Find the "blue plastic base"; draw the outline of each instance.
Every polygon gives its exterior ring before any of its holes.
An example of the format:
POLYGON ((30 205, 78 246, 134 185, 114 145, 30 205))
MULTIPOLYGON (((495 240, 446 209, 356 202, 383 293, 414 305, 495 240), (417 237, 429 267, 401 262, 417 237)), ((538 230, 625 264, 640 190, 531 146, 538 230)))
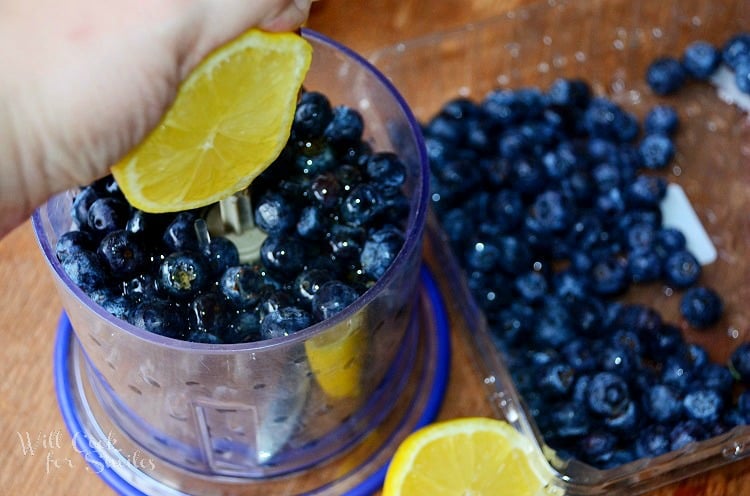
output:
MULTIPOLYGON (((428 321, 434 324, 434 328, 426 329, 420 328, 420 347, 418 352, 426 355, 422 361, 424 366, 413 374, 411 380, 416 382, 416 396, 412 402, 412 407, 406 413, 410 421, 398 423, 401 429, 408 425, 409 431, 420 428, 434 420, 442 403, 447 384, 450 360, 450 334, 445 306, 434 279, 429 270, 424 266, 421 271, 421 289, 426 303, 420 311, 429 315, 428 321)), ((71 371, 72 344, 76 338, 67 316, 63 314, 58 325, 53 364, 56 393, 64 422, 81 455, 92 468, 117 494, 125 496, 151 496, 136 487, 106 463, 106 455, 96 449, 106 444, 85 441, 95 435, 85 429, 80 405, 85 405, 86 399, 80 397, 79 388, 71 371)), ((342 479, 356 474, 359 481, 354 487, 343 493, 347 496, 365 496, 374 493, 382 486, 388 463, 376 465, 365 463, 342 476, 342 479)), ((332 489, 338 481, 331 481, 305 494, 320 494, 332 489)), ((124 467, 132 475, 141 474, 136 467, 124 467)), ((384 443, 380 450, 394 450, 393 443, 384 443)), ((397 431, 390 436, 404 433, 397 431)), ((171 487, 168 492, 175 493, 171 487)))

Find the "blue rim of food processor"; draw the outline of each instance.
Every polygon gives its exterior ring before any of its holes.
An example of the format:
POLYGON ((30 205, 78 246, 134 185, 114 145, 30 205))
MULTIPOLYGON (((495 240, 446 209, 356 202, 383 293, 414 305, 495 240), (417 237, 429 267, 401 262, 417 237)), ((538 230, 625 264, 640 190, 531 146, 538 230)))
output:
MULTIPOLYGON (((124 479, 112 468, 106 462, 94 443, 86 443, 87 438, 80 414, 75 405, 74 386, 71 381, 70 367, 71 343, 74 337, 72 328, 67 316, 63 313, 58 324, 54 353, 53 369, 56 394, 62 417, 78 451, 91 468, 95 468, 98 476, 120 496, 147 496, 124 479)), ((433 276, 428 268, 423 266, 420 271, 421 286, 429 303, 423 310, 431 314, 431 321, 436 325, 434 329, 420 329, 420 332, 434 332, 434 362, 438 365, 425 372, 432 374, 430 387, 424 405, 414 425, 415 430, 428 424, 435 419, 442 403, 448 381, 450 357, 450 339, 448 319, 443 299, 433 276)), ((382 486, 389 462, 385 462, 354 487, 342 496, 364 496, 374 493, 382 486)), ((320 492, 325 486, 314 490, 320 492)))

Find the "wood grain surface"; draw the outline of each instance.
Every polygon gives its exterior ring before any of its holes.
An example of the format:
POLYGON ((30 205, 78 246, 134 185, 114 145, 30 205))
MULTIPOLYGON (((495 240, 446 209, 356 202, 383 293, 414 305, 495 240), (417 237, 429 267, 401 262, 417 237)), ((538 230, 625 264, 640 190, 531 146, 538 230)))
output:
MULTIPOLYGON (((75 495, 80 496, 106 495, 113 493, 82 459, 65 427, 58 409, 53 387, 52 356, 56 325, 62 309, 50 276, 28 222, 0 241, 0 322, 3 339, 0 355, 0 496, 30 495, 41 496, 75 495)), ((398 0, 322 0, 315 4, 308 25, 313 29, 327 35, 366 55, 377 49, 430 33, 458 28, 468 23, 495 16, 529 2, 525 0, 398 0)), ((481 378, 473 363, 472 354, 459 328, 452 329, 453 348, 449 386, 439 417, 443 419, 472 415, 490 415, 490 410, 481 387, 481 378)), ((697 475, 648 493, 654 496, 737 496, 750 494, 750 459, 697 475)), ((600 26, 605 30, 615 26, 600 26)))

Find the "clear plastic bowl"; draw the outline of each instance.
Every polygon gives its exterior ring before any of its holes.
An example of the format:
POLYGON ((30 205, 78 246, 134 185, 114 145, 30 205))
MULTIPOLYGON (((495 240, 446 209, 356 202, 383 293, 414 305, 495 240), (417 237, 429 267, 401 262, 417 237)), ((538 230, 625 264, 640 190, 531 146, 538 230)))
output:
MULTIPOLYGON (((704 266, 701 282, 718 290, 725 302, 725 316, 712 329, 700 332, 682 325, 686 340, 706 346, 713 361, 725 364, 733 348, 750 339, 750 312, 749 299, 750 264, 747 259, 750 176, 750 122, 741 110, 722 101, 710 84, 689 84, 673 97, 656 97, 645 84, 646 66, 660 54, 680 57, 686 44, 702 38, 719 46, 731 36, 750 27, 750 3, 743 1, 706 2, 698 0, 673 0, 661 2, 622 0, 590 1, 550 0, 477 22, 457 30, 429 35, 378 50, 369 57, 394 83, 422 122, 426 122, 450 99, 463 96, 479 101, 491 90, 499 88, 548 87, 557 77, 580 78, 589 81, 596 93, 614 100, 641 119, 656 102, 674 105, 680 114, 681 128, 676 139, 677 156, 665 177, 682 187, 716 250, 717 260, 704 266)), ((537 441, 539 452, 549 457, 549 474, 555 482, 551 495, 637 494, 749 456, 750 427, 736 427, 732 431, 652 459, 642 459, 604 471, 579 462, 558 460, 540 436, 536 424, 517 391, 502 355, 497 351, 477 302, 471 297, 464 276, 434 218, 429 219, 429 261, 438 268, 444 294, 451 294, 450 304, 472 345, 484 377, 488 400, 498 415, 537 441)), ((658 309, 667 322, 683 323, 678 311, 680 292, 657 283, 628 292, 628 301, 647 303, 658 309)))
POLYGON ((211 493, 211 481, 262 479, 295 472, 347 451, 384 419, 404 389, 416 350, 416 308, 427 204, 427 165, 420 130, 412 114, 393 86, 371 65, 352 51, 312 31, 303 31, 315 52, 304 88, 324 92, 334 105, 348 105, 360 111, 366 123, 365 138, 376 151, 395 151, 409 168, 405 190, 410 202, 405 244, 390 268, 377 283, 346 310, 332 318, 287 337, 245 344, 213 345, 185 342, 152 334, 113 317, 89 299, 67 276, 54 256, 58 237, 70 228, 73 191, 57 195, 33 214, 33 225, 43 253, 55 278, 64 309, 72 324, 84 364, 80 370, 96 402, 78 407, 91 411, 107 440, 107 428, 117 429, 121 443, 128 442, 141 457, 171 467, 164 483, 178 489, 199 477, 210 484, 199 484, 211 493))

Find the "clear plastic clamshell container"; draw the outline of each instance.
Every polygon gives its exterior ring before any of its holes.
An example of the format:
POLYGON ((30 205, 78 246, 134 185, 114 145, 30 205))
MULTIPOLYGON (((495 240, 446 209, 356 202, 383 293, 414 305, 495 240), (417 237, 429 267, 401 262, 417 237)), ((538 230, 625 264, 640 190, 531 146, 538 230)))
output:
MULTIPOLYGON (((661 283, 634 286, 622 297, 623 301, 649 304, 660 312, 664 320, 680 327, 687 341, 705 346, 712 361, 725 365, 733 349, 750 338, 750 265, 747 258, 750 235, 750 121, 744 111, 723 101, 709 83, 689 83, 676 94, 660 98, 645 84, 646 67, 659 55, 680 56, 687 43, 702 39, 720 47, 731 35, 750 28, 750 4, 746 0, 714 2, 675 0, 660 2, 622 0, 586 1, 549 0, 454 30, 414 39, 376 51, 370 59, 395 83, 419 119, 425 124, 447 101, 461 96, 480 102, 490 89, 534 87, 544 90, 557 78, 576 78, 588 81, 596 94, 608 97, 641 119, 656 104, 670 104, 678 110, 681 127, 675 138, 676 156, 662 175, 686 195, 687 207, 698 216, 697 231, 705 232, 701 255, 704 262, 701 283, 715 288, 724 300, 724 315, 716 325, 701 331, 688 327, 678 310, 681 291, 661 283)), ((576 460, 563 461, 547 444, 511 377, 508 361, 496 348, 486 318, 471 295, 464 275, 435 216, 430 221, 428 254, 439 269, 439 278, 451 309, 459 315, 485 378, 487 397, 498 415, 535 439, 549 461, 549 470, 557 487, 550 492, 570 495, 637 494, 748 456, 750 427, 740 427, 654 458, 643 458, 608 469, 598 469, 576 460)))

